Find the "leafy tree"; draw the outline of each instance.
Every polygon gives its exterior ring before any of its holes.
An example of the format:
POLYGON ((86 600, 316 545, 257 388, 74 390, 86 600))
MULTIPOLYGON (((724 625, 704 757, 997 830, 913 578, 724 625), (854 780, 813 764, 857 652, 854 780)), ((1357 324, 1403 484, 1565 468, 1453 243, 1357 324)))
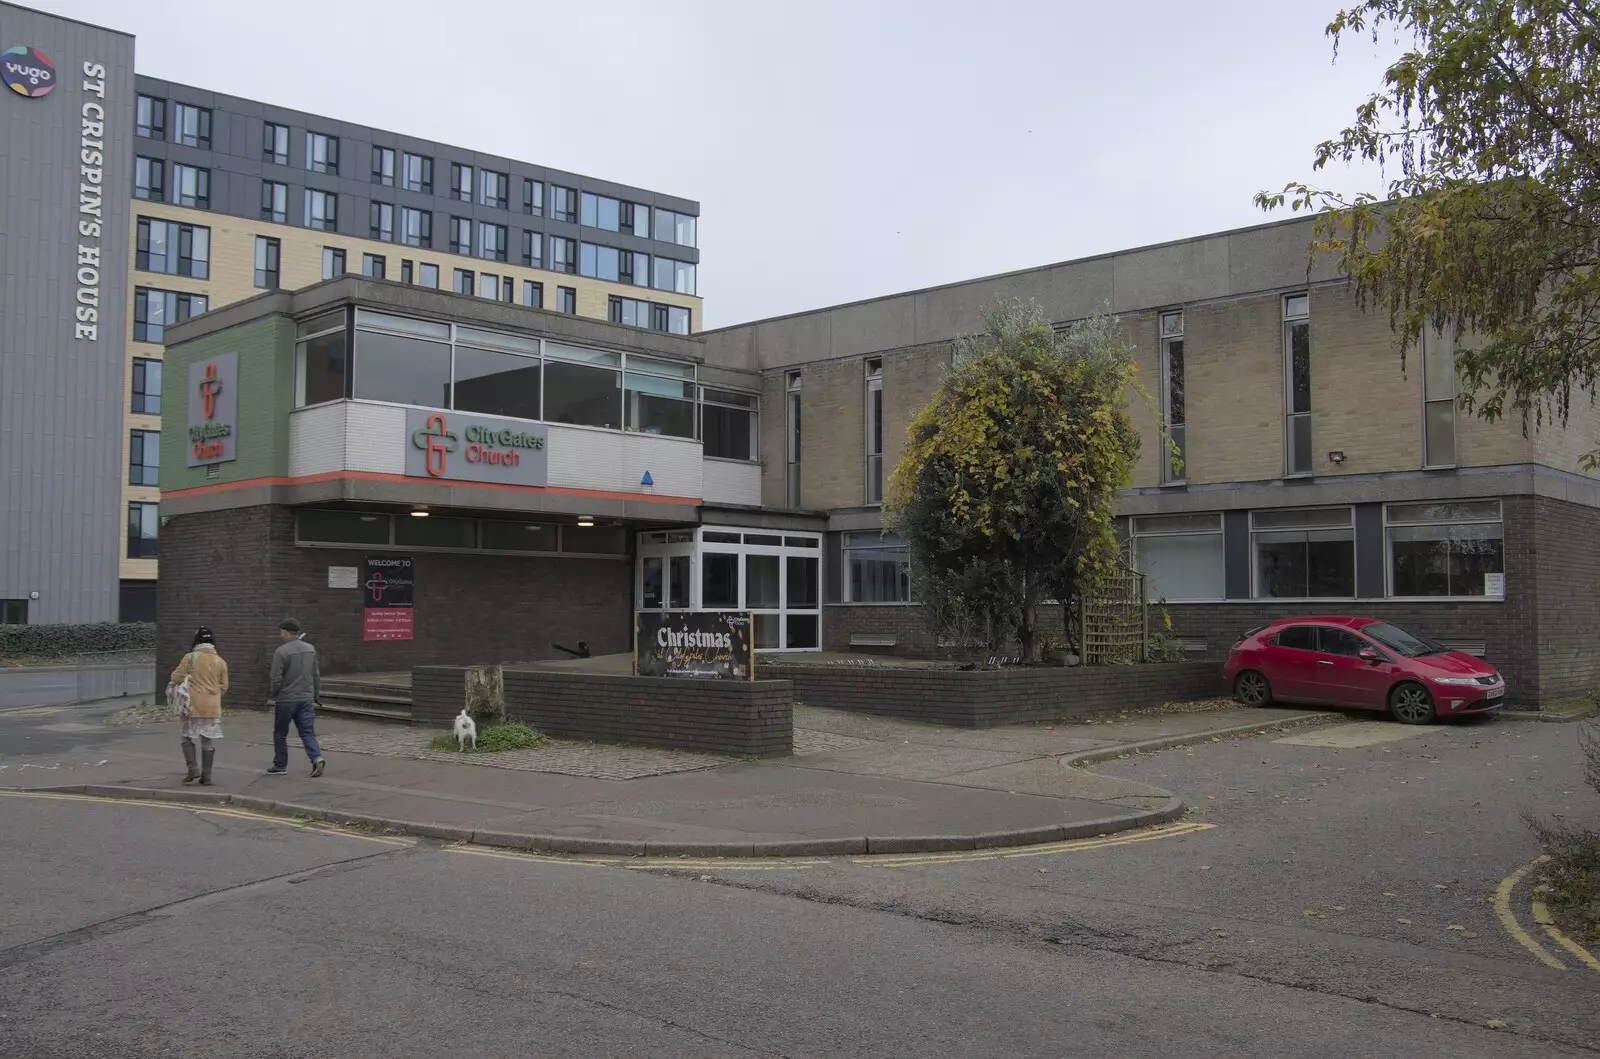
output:
POLYGON ((1045 599, 1072 600, 1086 582, 1115 565, 1119 552, 1113 529, 1114 508, 1121 489, 1129 484, 1140 441, 1126 411, 1126 390, 1138 387, 1131 351, 1122 345, 1115 319, 1099 315, 1057 334, 1036 304, 1000 303, 985 312, 986 334, 958 341, 954 367, 933 399, 909 427, 906 453, 891 478, 887 503, 891 524, 907 540, 924 602, 939 621, 956 616, 976 627, 992 647, 1015 632, 1027 660, 1037 660, 1038 608, 1045 599))
MULTIPOLYGON (((1456 354, 1466 407, 1491 420, 1516 413, 1524 430, 1567 420, 1574 396, 1587 394, 1592 403, 1600 375, 1600 84, 1600 4, 1593 0, 1366 0, 1338 13, 1327 28, 1336 53, 1347 35, 1369 33, 1376 43, 1385 31, 1409 40, 1410 48, 1387 69, 1383 87, 1358 107, 1353 124, 1315 149, 1314 170, 1334 161, 1376 161, 1390 177, 1385 195, 1347 195, 1299 182, 1255 198, 1259 206, 1319 210, 1312 252, 1334 252, 1363 305, 1387 308, 1404 357, 1427 327, 1471 337, 1456 354)), ((1596 466, 1595 452, 1582 458, 1586 469, 1596 466)))

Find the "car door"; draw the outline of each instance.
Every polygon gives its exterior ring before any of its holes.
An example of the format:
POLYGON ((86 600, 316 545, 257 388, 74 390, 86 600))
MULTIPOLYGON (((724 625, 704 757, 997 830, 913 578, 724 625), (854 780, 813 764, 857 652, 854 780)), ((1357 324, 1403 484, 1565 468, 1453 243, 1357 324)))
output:
POLYGON ((1263 668, 1277 698, 1288 701, 1305 702, 1317 701, 1317 684, 1314 671, 1317 667, 1317 628, 1309 625, 1290 625, 1278 632, 1270 642, 1264 658, 1263 668))
POLYGON ((1376 650, 1369 642, 1347 629, 1330 626, 1318 627, 1315 682, 1321 690, 1321 701, 1344 706, 1377 709, 1385 707, 1390 665, 1381 661, 1376 663, 1360 657, 1360 651, 1370 648, 1376 650))

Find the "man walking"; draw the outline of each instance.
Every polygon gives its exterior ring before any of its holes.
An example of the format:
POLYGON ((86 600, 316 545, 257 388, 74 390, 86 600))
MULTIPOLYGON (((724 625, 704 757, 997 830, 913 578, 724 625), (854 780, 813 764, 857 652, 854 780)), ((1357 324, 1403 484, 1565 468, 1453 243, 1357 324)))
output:
POLYGON ((292 721, 312 765, 312 777, 323 776, 325 764, 316 738, 314 724, 314 704, 320 697, 320 672, 315 648, 305 641, 298 622, 292 618, 286 618, 278 626, 283 643, 273 654, 270 683, 271 703, 274 707, 274 761, 267 775, 283 775, 287 773, 288 759, 287 734, 292 721))

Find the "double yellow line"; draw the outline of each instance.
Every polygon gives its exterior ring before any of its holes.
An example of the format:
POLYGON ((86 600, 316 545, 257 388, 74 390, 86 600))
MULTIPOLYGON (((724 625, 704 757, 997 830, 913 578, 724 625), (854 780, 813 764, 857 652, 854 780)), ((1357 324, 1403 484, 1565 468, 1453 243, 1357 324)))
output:
POLYGON ((949 864, 1046 856, 1129 845, 1201 832, 1213 828, 1216 824, 1192 822, 1158 827, 1143 831, 1100 837, 1010 848, 908 855, 884 855, 856 858, 851 862, 868 866, 891 867, 949 864))
MULTIPOLYGON (((1541 962, 1554 969, 1566 970, 1568 966, 1524 929, 1517 920, 1511 904, 1514 890, 1532 869, 1549 860, 1548 856, 1541 856, 1533 862, 1518 869, 1502 880, 1496 890, 1494 901, 1494 912, 1508 934, 1541 962)), ((1552 920, 1545 902, 1536 892, 1530 895, 1530 906, 1533 920, 1553 942, 1581 964, 1596 972, 1600 972, 1600 959, 1560 930, 1552 920)))

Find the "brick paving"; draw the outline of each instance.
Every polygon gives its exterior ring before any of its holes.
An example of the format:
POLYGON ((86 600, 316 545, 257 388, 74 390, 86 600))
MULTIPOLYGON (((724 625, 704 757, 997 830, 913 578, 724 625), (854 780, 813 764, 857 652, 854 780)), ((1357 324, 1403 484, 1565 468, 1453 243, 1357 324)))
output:
MULTIPOLYGON (((580 743, 555 740, 543 746, 528 749, 477 754, 435 750, 427 745, 437 733, 397 727, 358 733, 331 733, 319 736, 319 744, 330 753, 350 753, 407 758, 455 764, 613 780, 627 780, 714 768, 738 759, 720 755, 647 748, 580 743)), ((289 740, 298 747, 298 739, 289 740)))

